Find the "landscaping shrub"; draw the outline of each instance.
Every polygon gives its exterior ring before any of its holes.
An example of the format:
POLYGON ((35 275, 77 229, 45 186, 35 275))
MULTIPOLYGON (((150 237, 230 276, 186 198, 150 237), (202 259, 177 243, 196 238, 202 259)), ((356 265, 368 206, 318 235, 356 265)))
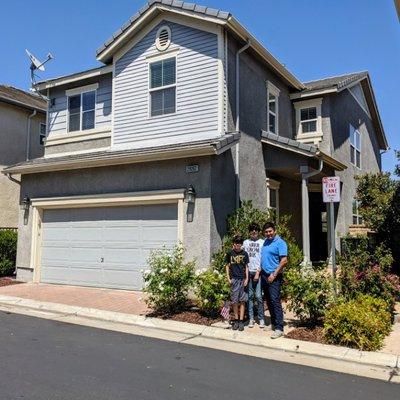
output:
POLYGON ((176 312, 180 310, 186 305, 188 297, 188 292, 193 285, 195 278, 195 261, 184 262, 184 249, 182 245, 177 245, 171 250, 165 248, 153 251, 150 255, 148 262, 150 269, 143 272, 144 284, 144 291, 147 295, 146 303, 156 311, 170 313, 176 312))
POLYGON ((354 249, 352 253, 347 254, 340 259, 341 270, 339 276, 340 291, 345 298, 350 299, 357 297, 360 293, 383 299, 388 303, 390 307, 393 307, 396 300, 400 295, 400 281, 399 276, 389 273, 393 260, 390 252, 385 246, 381 245, 372 251, 367 249, 364 245, 354 249))
POLYGON ((327 307, 332 303, 333 299, 331 277, 326 269, 320 270, 316 270, 311 267, 304 267, 300 268, 292 268, 286 271, 284 277, 283 294, 287 299, 287 308, 295 314, 299 318, 302 323, 313 325, 321 321, 327 307))
POLYGON ((356 298, 348 301, 344 300, 333 306, 326 312, 324 322, 324 334, 325 338, 328 343, 346 346, 363 350, 377 350, 382 347, 385 336, 388 335, 391 329, 391 314, 388 310, 388 305, 384 300, 375 298, 367 295, 361 295, 356 298))
POLYGON ((16 255, 17 245, 17 231, 11 230, 0 230, 0 276, 8 276, 13 274, 15 270, 16 255))
POLYGON ((196 271, 196 276, 195 293, 197 304, 201 312, 207 316, 214 317, 218 315, 223 305, 224 301, 229 298, 230 289, 224 271, 222 273, 215 269, 209 269, 201 271, 196 271))

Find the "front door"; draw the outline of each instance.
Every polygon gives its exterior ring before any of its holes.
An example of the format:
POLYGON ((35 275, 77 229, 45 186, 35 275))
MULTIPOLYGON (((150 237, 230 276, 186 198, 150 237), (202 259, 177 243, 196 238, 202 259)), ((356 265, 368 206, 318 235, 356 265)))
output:
POLYGON ((310 256, 312 262, 326 261, 328 256, 327 233, 327 217, 326 206, 322 199, 322 192, 309 192, 309 199, 310 231, 310 256))

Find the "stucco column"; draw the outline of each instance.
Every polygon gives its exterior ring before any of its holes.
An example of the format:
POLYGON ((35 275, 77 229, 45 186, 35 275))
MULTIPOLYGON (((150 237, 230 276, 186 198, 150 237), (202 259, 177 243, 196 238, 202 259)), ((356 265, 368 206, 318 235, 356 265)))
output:
MULTIPOLYGON (((309 201, 307 179, 304 173, 302 174, 301 190, 302 204, 302 232, 303 254, 303 264, 307 266, 310 262, 310 240, 309 217, 309 201)), ((301 173, 303 168, 305 173, 308 171, 308 167, 301 167, 301 173)))

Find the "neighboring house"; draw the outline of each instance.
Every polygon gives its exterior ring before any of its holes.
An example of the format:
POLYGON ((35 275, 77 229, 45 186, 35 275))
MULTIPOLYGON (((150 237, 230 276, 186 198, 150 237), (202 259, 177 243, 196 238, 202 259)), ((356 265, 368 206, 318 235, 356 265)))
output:
MULTIPOLYGON (((46 136, 46 101, 35 94, 29 93, 13 87, 4 85, 0 85, 0 171, 7 165, 18 163, 34 158, 43 156, 44 152, 44 140, 46 136), (28 135, 28 128, 31 133, 28 135)), ((0 228, 17 228, 19 216, 19 204, 20 188, 18 183, 9 179, 4 175, 0 175, 0 228)), ((19 179, 18 175, 13 177, 19 179)))
POLYGON ((251 199, 258 208, 275 208, 277 214, 291 213, 292 228, 305 253, 305 262, 327 258, 326 213, 321 194, 322 176, 340 175, 343 183, 341 202, 336 211, 336 236, 345 235, 350 224, 361 222, 353 202, 356 184, 353 176, 366 171, 380 171, 380 153, 387 145, 368 74, 364 72, 302 84, 278 61, 229 13, 187 3, 163 0, 152 1, 138 12, 97 51, 97 59, 105 65, 94 69, 42 82, 37 85, 38 90, 49 97, 48 130, 44 157, 8 167, 4 172, 22 175, 21 194, 29 196, 30 202, 20 216, 17 264, 18 279, 57 283, 136 289, 142 288, 141 269, 146 267, 146 259, 152 249, 182 241, 187 250, 187 258, 196 257, 198 266, 208 266, 226 231, 226 218, 242 200, 251 199))

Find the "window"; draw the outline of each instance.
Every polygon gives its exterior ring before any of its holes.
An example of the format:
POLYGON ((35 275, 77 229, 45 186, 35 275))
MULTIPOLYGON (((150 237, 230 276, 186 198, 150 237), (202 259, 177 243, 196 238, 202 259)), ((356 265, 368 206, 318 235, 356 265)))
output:
POLYGON ((94 129, 95 125, 95 111, 96 95, 96 91, 90 91, 86 92, 80 93, 68 96, 68 109, 69 113, 68 126, 68 131, 70 132, 83 130, 94 129))
POLYGON ((278 101, 280 90, 276 87, 270 82, 268 80, 267 85, 267 131, 274 134, 278 134, 279 130, 278 121, 279 123, 278 114, 278 101))
POLYGON ((277 220, 279 216, 279 194, 280 182, 277 181, 269 178, 267 178, 267 207, 268 209, 273 211, 274 215, 277 220))
POLYGON ((45 142, 46 136, 46 124, 44 123, 40 123, 39 141, 39 144, 43 146, 45 142))
POLYGON ((360 216, 359 211, 359 206, 360 202, 356 200, 353 200, 352 205, 353 223, 353 225, 359 225, 363 224, 363 218, 360 216))
POLYGON ((350 126, 350 158, 351 164, 355 165, 357 168, 361 168, 361 136, 359 131, 355 129, 351 124, 350 126))
POLYGON ((176 107, 176 58, 174 57, 150 63, 150 114, 152 117, 167 114, 175 113, 176 107))
POLYGON ((303 142, 310 143, 316 145, 322 140, 322 121, 321 110, 322 100, 321 98, 315 99, 297 102, 294 105, 296 112, 297 134, 296 139, 303 142))
POLYGON ((305 133, 316 132, 317 130, 317 114, 316 107, 308 107, 310 108, 306 108, 300 109, 300 115, 301 133, 305 133))

